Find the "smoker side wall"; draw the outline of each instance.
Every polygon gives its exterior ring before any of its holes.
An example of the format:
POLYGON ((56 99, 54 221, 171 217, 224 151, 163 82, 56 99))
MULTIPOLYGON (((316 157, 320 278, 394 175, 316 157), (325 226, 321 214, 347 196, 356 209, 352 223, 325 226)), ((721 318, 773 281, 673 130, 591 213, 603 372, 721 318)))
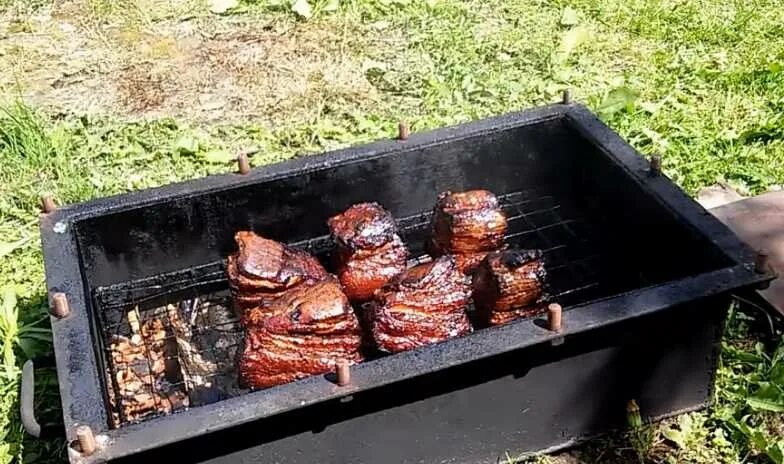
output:
POLYGON ((674 308, 638 320, 572 337, 559 346, 539 346, 357 395, 349 402, 336 401, 268 419, 133 457, 132 461, 175 459, 179 462, 226 463, 333 463, 337 464, 434 463, 497 463, 499 458, 561 446, 625 425, 626 400, 636 398, 645 417, 660 417, 705 406, 710 399, 719 343, 728 300, 722 297, 674 308))
POLYGON ((91 288, 137 279, 225 259, 236 247, 233 238, 236 231, 250 229, 277 240, 293 242, 328 234, 326 219, 355 203, 366 201, 377 201, 399 218, 430 210, 441 191, 485 188, 500 194, 519 190, 542 189, 547 193, 569 186, 570 163, 564 162, 574 150, 568 128, 558 119, 527 126, 424 146, 400 145, 400 151, 345 164, 318 164, 318 158, 314 159, 314 168, 285 178, 269 180, 183 198, 162 197, 157 204, 82 220, 76 226, 86 280, 91 288))

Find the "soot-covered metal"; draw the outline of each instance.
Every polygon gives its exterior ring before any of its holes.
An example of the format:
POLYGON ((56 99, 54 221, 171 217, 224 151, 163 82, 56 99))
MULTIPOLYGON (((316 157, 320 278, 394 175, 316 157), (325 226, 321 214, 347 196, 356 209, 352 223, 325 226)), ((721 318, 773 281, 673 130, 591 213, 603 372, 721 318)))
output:
POLYGON ((623 424, 626 401, 636 399, 646 417, 657 418, 704 406, 709 401, 721 328, 730 292, 769 280, 772 276, 755 270, 753 253, 582 106, 557 105, 293 161, 240 174, 213 177, 57 209, 42 216, 41 225, 49 290, 66 296, 70 312, 52 319, 67 438, 83 438, 85 424, 99 437, 96 451, 71 451, 72 461, 93 462, 174 458, 186 462, 314 462, 343 463, 496 462, 498 458, 567 446, 623 424), (309 251, 329 265, 331 248, 325 220, 353 203, 378 201, 398 219, 401 236, 418 259, 423 259, 432 205, 440 191, 485 188, 498 194, 509 221, 506 243, 517 247, 542 250, 548 271, 548 291, 564 309, 561 331, 550 331, 545 321, 534 318, 487 329, 421 349, 371 359, 351 368, 351 383, 341 387, 327 374, 252 393, 237 386, 235 357, 243 335, 231 309, 223 262, 234 249, 233 232, 249 229, 309 251))

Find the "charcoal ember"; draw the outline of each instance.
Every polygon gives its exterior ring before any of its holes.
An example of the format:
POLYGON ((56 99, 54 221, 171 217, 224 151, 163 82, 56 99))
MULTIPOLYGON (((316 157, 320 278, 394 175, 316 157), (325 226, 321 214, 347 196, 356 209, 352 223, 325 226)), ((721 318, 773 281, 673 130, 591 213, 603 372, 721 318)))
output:
POLYGON ((263 309, 257 308, 249 311, 245 320, 246 331, 244 348, 239 363, 240 382, 243 386, 256 389, 270 387, 314 375, 322 374, 332 371, 337 359, 345 359, 354 364, 362 360, 360 349, 362 342, 361 330, 356 316, 338 282, 335 278, 329 277, 311 285, 305 285, 290 289, 263 309))
POLYGON ((337 246, 336 261, 337 274, 346 294, 352 302, 360 303, 371 299, 375 291, 396 275, 405 269, 408 256, 408 251, 398 234, 394 219, 390 213, 376 203, 361 203, 352 206, 342 213, 329 219, 328 224, 337 246))
POLYGON ((474 275, 472 280, 474 302, 480 319, 490 325, 504 324, 515 319, 535 316, 545 311, 550 298, 545 292, 546 269, 541 250, 506 250, 505 251, 488 253, 474 275))
POLYGON ((487 190, 472 190, 463 192, 445 192, 439 195, 434 209, 431 226, 432 236, 430 245, 431 253, 437 256, 448 254, 455 255, 459 269, 466 274, 472 273, 488 252, 502 249, 507 226, 507 221, 496 196, 487 190))
POLYGON ((181 378, 177 363, 172 361, 176 352, 170 332, 162 319, 158 317, 152 317, 140 323, 137 310, 132 310, 128 315, 131 336, 115 336, 110 343, 109 352, 114 370, 114 383, 117 389, 110 389, 110 401, 114 404, 113 419, 116 424, 123 418, 126 422, 138 421, 149 415, 172 412, 189 406, 189 399, 180 382, 181 378))
POLYGON ((455 260, 452 256, 443 256, 431 262, 415 266, 396 276, 380 289, 376 293, 372 307, 372 335, 378 349, 388 352, 398 352, 424 346, 468 333, 471 329, 466 312, 470 300, 471 288, 467 278, 457 267, 455 260))
POLYGON ((266 305, 287 291, 299 285, 306 285, 325 278, 328 274, 316 258, 303 251, 295 249, 286 245, 260 236, 248 231, 240 231, 234 236, 239 251, 227 258, 227 272, 230 287, 237 307, 242 310, 266 305))

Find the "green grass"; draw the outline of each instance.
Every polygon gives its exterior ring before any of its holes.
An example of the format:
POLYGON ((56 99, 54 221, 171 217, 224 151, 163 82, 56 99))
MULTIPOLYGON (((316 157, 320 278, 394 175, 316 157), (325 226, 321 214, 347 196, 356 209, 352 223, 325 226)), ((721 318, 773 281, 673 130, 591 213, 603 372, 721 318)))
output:
MULTIPOLYGON (((753 194, 784 183, 784 11, 778 1, 518 0, 463 1, 359 0, 341 2, 335 12, 327 1, 313 2, 313 18, 297 18, 285 2, 246 1, 222 22, 244 17, 284 22, 300 30, 317 31, 322 21, 347 25, 366 34, 366 40, 352 43, 345 53, 363 64, 364 75, 378 95, 347 101, 316 76, 310 80, 313 92, 301 100, 298 118, 288 110, 259 122, 210 123, 165 119, 128 121, 105 116, 75 114, 53 115, 18 102, 15 94, 0 95, 0 274, 0 342, 3 352, 0 380, 0 462, 37 462, 62 458, 62 442, 41 443, 24 439, 16 412, 19 369, 26 358, 48 352, 45 287, 37 227, 38 195, 51 191, 59 203, 69 203, 231 170, 234 153, 244 149, 259 148, 251 163, 261 165, 303 154, 393 136, 400 118, 408 119, 414 130, 424 130, 555 101, 566 87, 644 154, 662 153, 665 172, 690 193, 717 182, 725 182, 753 194)), ((641 458, 652 462, 780 462, 782 417, 772 410, 784 403, 781 354, 764 351, 753 342, 746 318, 735 312, 727 333, 715 408, 627 437, 617 437, 588 446, 582 455, 588 462, 634 462, 641 458)), ((140 24, 147 30, 179 13, 176 8, 139 9, 140 2, 85 0, 94 18, 89 27, 99 30, 114 21, 140 24)), ((56 388, 51 375, 44 374, 40 394, 44 417, 58 418, 56 388)), ((0 11, 17 4, 15 23, 21 24, 31 8, 6 0, 0 11)), ((208 15, 200 2, 188 3, 188 15, 208 15)))

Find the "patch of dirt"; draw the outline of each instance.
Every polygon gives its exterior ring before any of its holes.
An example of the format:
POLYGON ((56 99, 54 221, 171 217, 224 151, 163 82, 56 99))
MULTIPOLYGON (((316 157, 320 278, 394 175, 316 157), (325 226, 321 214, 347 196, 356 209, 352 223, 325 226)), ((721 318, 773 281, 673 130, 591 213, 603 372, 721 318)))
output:
POLYGON ((257 17, 198 15, 185 19, 170 18, 153 22, 113 21, 91 17, 81 2, 64 2, 25 20, 25 27, 18 27, 19 19, 0 18, 0 68, 12 71, 0 73, 0 94, 21 96, 31 104, 57 112, 145 117, 170 116, 203 122, 249 119, 272 124, 284 120, 312 120, 325 104, 338 103, 349 110, 371 104, 378 98, 376 88, 366 79, 363 64, 372 31, 359 30, 360 26, 328 18, 305 22, 257 17))

